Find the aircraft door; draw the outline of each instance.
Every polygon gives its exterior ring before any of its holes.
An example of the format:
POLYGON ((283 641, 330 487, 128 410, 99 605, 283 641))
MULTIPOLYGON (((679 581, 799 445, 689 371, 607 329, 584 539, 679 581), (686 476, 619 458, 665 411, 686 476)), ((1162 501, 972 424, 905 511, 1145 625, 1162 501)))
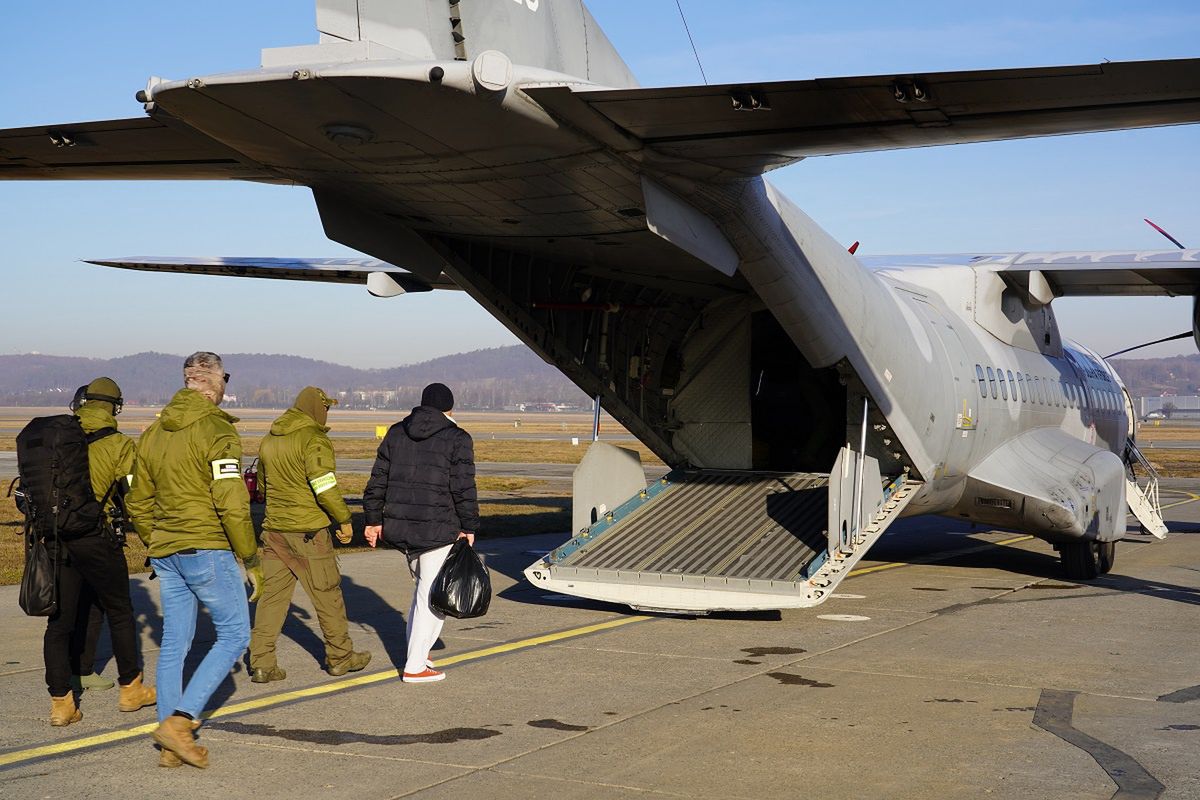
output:
MULTIPOLYGON (((974 372, 974 363, 968 359, 967 352, 958 333, 946 315, 933 305, 914 296, 913 304, 929 323, 931 338, 935 339, 941 347, 949 373, 945 382, 952 396, 953 411, 946 424, 953 427, 945 460, 936 478, 955 478, 965 475, 969 467, 969 460, 976 433, 980 398, 974 372)), ((945 411, 938 409, 937 413, 940 418, 945 411)))

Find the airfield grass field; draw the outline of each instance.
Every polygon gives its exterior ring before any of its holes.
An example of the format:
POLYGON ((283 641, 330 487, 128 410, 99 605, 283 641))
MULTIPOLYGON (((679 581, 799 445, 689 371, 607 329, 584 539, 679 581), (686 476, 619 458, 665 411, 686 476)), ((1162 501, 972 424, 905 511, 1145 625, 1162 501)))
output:
MULTIPOLYGON (((570 529, 570 496, 563 494, 562 488, 545 481, 530 479, 483 476, 477 478, 483 533, 488 539, 520 535, 565 532, 570 529)), ((4 497, 0 505, 0 586, 19 583, 24 564, 23 518, 10 497, 4 497)), ((339 477, 339 483, 351 509, 355 536, 349 545, 334 544, 340 552, 361 552, 370 550, 363 539, 361 497, 368 475, 351 473, 339 477)), ((146 565, 146 548, 131 532, 124 553, 131 574, 150 572, 146 565)), ((256 504, 251 507, 257 528, 261 525, 263 507, 256 504)))
MULTIPOLYGON (((474 436, 476 461, 540 464, 575 464, 582 458, 591 435, 591 414, 535 414, 460 412, 455 419, 474 436), (580 439, 578 445, 571 443, 571 437, 580 439)), ((520 478, 481 476, 476 479, 480 495, 483 537, 492 538, 531 534, 566 532, 570 529, 570 486, 563 482, 520 478)), ((399 412, 334 412, 330 424, 335 452, 339 459, 373 459, 379 443, 375 436, 376 427, 390 425, 404 415, 399 412)), ((0 586, 19 582, 24 560, 22 520, 11 498, 0 496, 0 586)), ((234 409, 246 456, 253 456, 279 410, 234 409)), ((338 547, 343 553, 367 550, 362 535, 361 495, 368 476, 358 471, 339 474, 339 484, 352 509, 355 536, 350 545, 338 547)), ((15 451, 16 432, 33 416, 61 413, 57 408, 9 408, 0 410, 0 451, 15 451)), ((136 438, 153 421, 155 409, 129 408, 118 418, 123 431, 136 438)), ((131 574, 147 572, 145 547, 131 534, 125 554, 131 574)), ((644 464, 659 466, 662 462, 643 445, 631 439, 621 439, 620 445, 639 451, 644 464)), ((601 429, 626 435, 619 425, 606 416, 601 429)), ((263 508, 254 506, 255 522, 260 525, 263 508)))
MULTIPOLYGON (((525 415, 485 412, 461 412, 456 418, 475 438, 476 462, 504 462, 538 464, 575 464, 584 456, 591 429, 591 414, 555 414, 525 415), (580 438, 580 445, 571 444, 571 437, 580 438)), ((570 527, 570 486, 558 481, 482 476, 478 480, 485 538, 568 531, 570 527)), ((1200 477, 1200 426, 1192 421, 1163 421, 1139 426, 1138 443, 1163 478, 1200 477)), ((330 426, 335 433, 331 440, 339 459, 372 459, 376 451, 375 426, 389 425, 401 416, 398 412, 336 412, 330 426)), ((22 520, 11 498, 0 496, 0 585, 18 582, 23 566, 22 520)), ((253 456, 278 411, 270 410, 237 410, 245 455, 253 456)), ((365 549, 362 533, 361 495, 368 476, 362 473, 345 472, 339 476, 340 485, 354 513, 355 539, 341 551, 352 552, 365 549)), ((0 409, 0 429, 17 430, 36 414, 58 413, 52 409, 0 409)), ((153 419, 153 409, 127 409, 120 419, 123 430, 136 438, 153 419)), ((132 535, 125 553, 131 573, 146 572, 144 547, 132 535)), ((663 463, 642 444, 631 439, 619 443, 639 452, 645 465, 659 465, 663 463)), ((15 451, 15 432, 0 432, 0 451, 15 451)), ((604 430, 625 432, 608 417, 602 424, 604 430)), ((255 507, 256 524, 261 522, 262 508, 255 507)))

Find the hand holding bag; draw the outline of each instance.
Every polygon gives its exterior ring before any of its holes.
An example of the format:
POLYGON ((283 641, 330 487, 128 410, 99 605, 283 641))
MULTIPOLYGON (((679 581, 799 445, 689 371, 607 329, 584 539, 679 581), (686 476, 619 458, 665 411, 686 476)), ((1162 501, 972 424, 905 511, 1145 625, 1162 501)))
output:
POLYGON ((479 617, 485 615, 490 605, 491 593, 490 579, 486 566, 464 537, 455 541, 432 585, 430 592, 430 604, 433 609, 448 616, 460 619, 479 617))

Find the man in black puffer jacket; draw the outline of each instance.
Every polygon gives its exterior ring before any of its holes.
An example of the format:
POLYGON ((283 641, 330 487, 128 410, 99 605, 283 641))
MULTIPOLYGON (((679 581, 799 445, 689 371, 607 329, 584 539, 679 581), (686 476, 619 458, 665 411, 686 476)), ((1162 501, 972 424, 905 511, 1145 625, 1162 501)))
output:
POLYGON ((473 545, 479 521, 472 438, 452 420, 453 396, 451 390, 439 382, 424 388, 420 404, 406 419, 390 428, 380 446, 363 498, 366 540, 373 548, 379 540, 404 552, 416 585, 407 621, 407 659, 401 680, 417 684, 442 680, 445 674, 434 669, 427 656, 440 634, 444 617, 429 606, 430 587, 456 538, 465 538, 473 545))

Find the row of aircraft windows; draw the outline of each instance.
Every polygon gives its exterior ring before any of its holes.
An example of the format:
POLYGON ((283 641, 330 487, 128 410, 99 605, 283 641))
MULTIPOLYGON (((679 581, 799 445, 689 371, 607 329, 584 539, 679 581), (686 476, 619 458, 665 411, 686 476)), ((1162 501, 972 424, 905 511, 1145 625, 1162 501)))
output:
POLYGON ((1086 405, 1096 411, 1114 413, 1120 411, 1123 404, 1118 393, 1105 389, 1090 388, 1075 384, 1028 374, 999 368, 985 367, 977 364, 976 371, 981 397, 986 399, 990 395, 993 399, 1066 408, 1079 408, 1086 405))

